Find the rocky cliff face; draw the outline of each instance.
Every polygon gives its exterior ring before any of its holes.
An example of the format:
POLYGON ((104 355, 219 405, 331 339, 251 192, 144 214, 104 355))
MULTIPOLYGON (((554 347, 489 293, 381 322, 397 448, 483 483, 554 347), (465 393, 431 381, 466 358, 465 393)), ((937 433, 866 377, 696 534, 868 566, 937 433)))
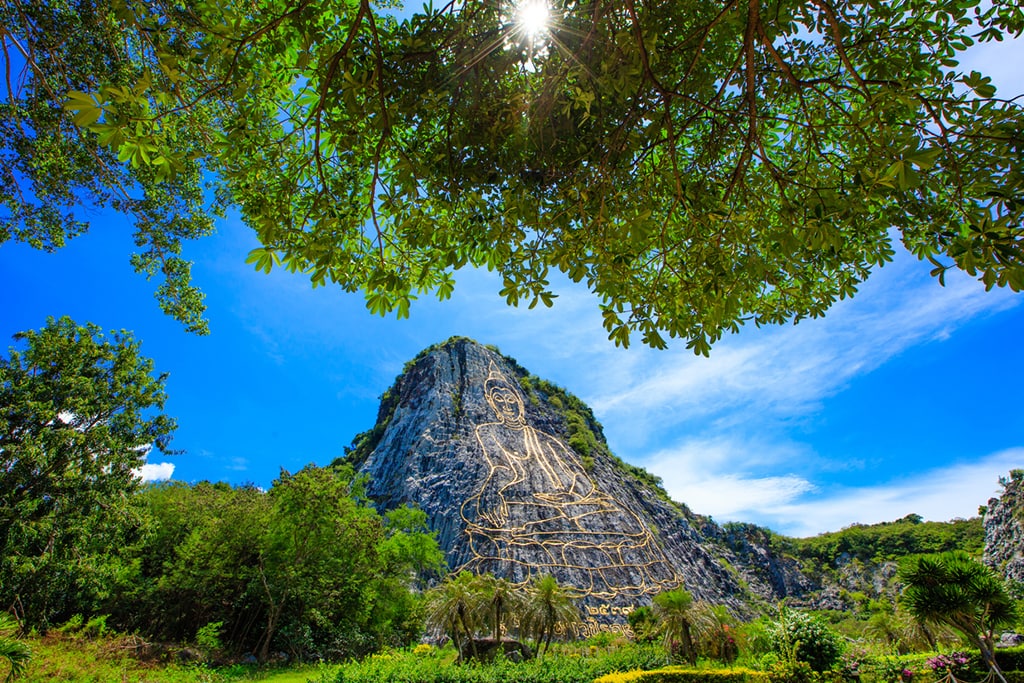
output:
POLYGON ((547 573, 579 591, 593 630, 621 627, 630 611, 662 590, 683 586, 699 599, 725 604, 742 613, 752 598, 774 599, 806 590, 796 569, 754 542, 726 544, 724 530, 675 503, 607 451, 599 428, 584 430, 579 412, 566 419, 565 398, 544 382, 531 382, 524 369, 495 351, 467 339, 453 339, 418 356, 384 396, 376 427, 365 435, 350 457, 370 479, 368 494, 385 510, 411 502, 425 510, 453 569, 488 571, 522 584, 547 573))
POLYGON ((1024 500, 1024 470, 1013 470, 1009 476, 1000 479, 1004 489, 1000 496, 989 500, 984 516, 985 542, 985 551, 983 561, 1010 581, 1024 582, 1024 500))

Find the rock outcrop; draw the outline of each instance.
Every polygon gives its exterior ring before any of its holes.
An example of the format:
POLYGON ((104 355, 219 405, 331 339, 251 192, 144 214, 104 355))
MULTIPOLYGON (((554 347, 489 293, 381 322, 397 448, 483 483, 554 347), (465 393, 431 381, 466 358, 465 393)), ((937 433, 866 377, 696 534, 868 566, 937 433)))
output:
MULTIPOLYGON (((531 382, 525 370, 495 350, 459 337, 426 351, 412 361, 383 398, 377 423, 349 456, 370 479, 367 493, 383 509, 414 503, 425 511, 453 570, 489 571, 523 585, 539 574, 549 574, 579 592, 591 629, 621 627, 628 613, 660 591, 682 585, 697 598, 728 605, 742 613, 751 597, 743 559, 712 538, 722 530, 711 522, 712 535, 699 528, 710 522, 693 515, 608 452, 599 428, 586 406, 543 382, 531 382), (567 411, 566 400, 574 401, 575 408, 567 411)), ((767 598, 793 589, 792 580, 771 571, 765 578, 750 576, 767 598)))
POLYGON ((994 569, 1009 581, 1024 582, 1024 499, 1024 470, 1012 470, 1009 477, 1003 477, 999 480, 1004 489, 1000 496, 989 500, 984 514, 985 548, 983 561, 994 569))

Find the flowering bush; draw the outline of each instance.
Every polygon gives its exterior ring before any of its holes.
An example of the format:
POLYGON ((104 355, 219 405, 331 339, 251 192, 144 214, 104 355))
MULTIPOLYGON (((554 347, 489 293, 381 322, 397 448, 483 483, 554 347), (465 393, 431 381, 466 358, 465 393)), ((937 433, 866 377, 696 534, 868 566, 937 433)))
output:
POLYGON ((927 660, 926 664, 934 672, 938 675, 960 673, 967 669, 970 663, 970 658, 965 652, 952 652, 951 653, 938 655, 927 660))
POLYGON ((876 671, 879 681, 886 683, 897 683, 902 682, 907 683, 913 678, 914 674, 908 663, 899 659, 882 658, 876 665, 876 671))
POLYGON ((852 649, 843 653, 839 662, 838 671, 844 680, 849 681, 859 681, 865 661, 868 655, 863 649, 852 649))

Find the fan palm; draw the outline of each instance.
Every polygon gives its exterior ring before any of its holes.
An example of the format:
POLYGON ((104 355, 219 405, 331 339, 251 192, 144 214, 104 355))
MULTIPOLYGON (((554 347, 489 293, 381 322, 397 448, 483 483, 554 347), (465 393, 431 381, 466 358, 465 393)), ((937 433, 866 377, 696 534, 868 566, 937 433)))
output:
POLYGON ((575 603, 575 598, 571 592, 559 584, 553 576, 543 575, 535 579, 528 592, 528 596, 524 609, 524 624, 527 631, 533 633, 537 643, 538 654, 546 652, 556 631, 562 628, 567 629, 573 625, 580 623, 581 619, 579 610, 575 603))
POLYGON ((713 605, 703 601, 699 601, 693 604, 691 611, 692 616, 691 620, 692 636, 697 643, 697 648, 700 654, 730 665, 736 658, 738 654, 733 631, 735 620, 724 605, 713 605))
POLYGON ((479 618, 481 601, 481 594, 477 578, 468 571, 464 571, 453 577, 449 576, 446 580, 428 592, 427 613, 427 627, 438 628, 452 639, 461 654, 463 650, 463 645, 468 642, 472 655, 476 657, 476 647, 474 638, 481 622, 479 618))
POLYGON ((660 593, 653 598, 655 616, 658 621, 670 659, 673 655, 676 642, 681 647, 683 659, 692 665, 696 663, 696 652, 693 641, 692 632, 694 614, 692 610, 694 603, 692 594, 684 589, 678 588, 660 593))
POLYGON ((503 635, 503 624, 510 615, 514 615, 521 611, 525 604, 525 599, 522 589, 506 579, 496 577, 488 573, 477 577, 482 604, 486 612, 484 620, 489 623, 493 631, 493 637, 496 642, 500 642, 503 635))
POLYGON ((8 675, 3 679, 8 682, 24 672, 32 656, 31 649, 25 644, 15 639, 10 635, 18 628, 17 622, 9 615, 5 613, 0 613, 0 661, 6 661, 9 668, 8 675))

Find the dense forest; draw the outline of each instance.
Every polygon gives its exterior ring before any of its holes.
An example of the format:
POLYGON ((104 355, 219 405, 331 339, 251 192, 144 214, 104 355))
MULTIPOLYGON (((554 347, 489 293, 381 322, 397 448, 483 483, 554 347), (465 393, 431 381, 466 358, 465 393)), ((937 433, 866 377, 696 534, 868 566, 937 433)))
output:
POLYGON ((233 653, 252 653, 264 660, 274 651, 301 658, 344 658, 419 639, 422 623, 416 582, 443 567, 443 558, 420 510, 400 507, 381 517, 364 494, 364 482, 350 466, 307 467, 293 474, 282 470, 269 490, 204 482, 192 485, 176 482, 143 486, 139 474, 145 455, 154 448, 169 452, 175 421, 162 413, 165 376, 154 374, 152 362, 138 354, 138 343, 126 331, 107 338, 98 328, 64 318, 16 336, 17 345, 0 365, 0 609, 13 615, 23 630, 48 628, 77 620, 101 619, 104 627, 177 642, 195 642, 200 635, 211 637, 233 653))
POLYGON ((420 511, 401 507, 381 517, 361 494, 361 483, 350 468, 308 467, 292 475, 283 471, 269 491, 204 482, 193 485, 171 482, 145 486, 121 500, 124 523, 115 546, 87 533, 97 517, 82 520, 87 541, 48 549, 6 547, 2 566, 2 599, 29 627, 44 628, 101 617, 102 627, 167 642, 192 643, 206 639, 235 654, 251 653, 262 660, 279 651, 298 659, 341 659, 419 640, 423 618, 416 577, 440 569, 443 559, 420 511))

